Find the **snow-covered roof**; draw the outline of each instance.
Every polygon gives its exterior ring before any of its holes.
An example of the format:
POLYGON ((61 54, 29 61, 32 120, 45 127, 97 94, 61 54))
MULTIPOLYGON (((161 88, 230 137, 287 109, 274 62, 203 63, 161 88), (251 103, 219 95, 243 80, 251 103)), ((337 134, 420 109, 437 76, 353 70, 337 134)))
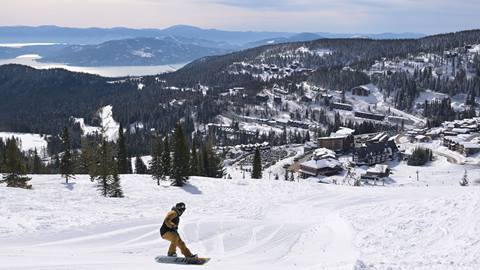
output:
POLYGON ((422 140, 426 138, 426 136, 422 135, 419 135, 415 136, 415 139, 418 140, 422 140))
POLYGON ((460 146, 461 145, 464 147, 462 148, 471 149, 480 149, 480 145, 476 143, 470 142, 460 142, 460 146))
POLYGON ((315 169, 332 168, 334 168, 342 165, 341 164, 338 160, 332 158, 328 158, 326 159, 314 160, 310 160, 305 162, 300 165, 306 167, 307 167, 315 169))
POLYGON ((351 135, 355 132, 355 130, 348 128, 344 127, 340 127, 340 129, 334 133, 338 134, 351 135))
POLYGON ((453 128, 452 131, 457 133, 464 134, 469 133, 470 131, 469 129, 465 128, 453 128))
POLYGON ((305 141, 304 147, 311 148, 317 147, 318 145, 318 143, 314 141, 307 141, 306 143, 305 141))
POLYGON ((436 135, 441 134, 444 130, 444 128, 436 128, 432 129, 425 134, 432 135, 436 135))
POLYGON ((376 164, 375 167, 374 167, 367 169, 367 173, 386 173, 388 169, 388 165, 380 164, 376 164))
POLYGON ((313 157, 317 159, 321 159, 329 157, 334 158, 336 157, 335 152, 329 149, 325 148, 319 148, 315 150, 313 154, 313 157))

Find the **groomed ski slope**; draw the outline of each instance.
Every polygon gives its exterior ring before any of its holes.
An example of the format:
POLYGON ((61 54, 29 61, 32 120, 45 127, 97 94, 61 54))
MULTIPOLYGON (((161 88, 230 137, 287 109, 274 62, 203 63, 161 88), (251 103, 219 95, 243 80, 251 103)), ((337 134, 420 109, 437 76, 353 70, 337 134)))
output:
POLYGON ((126 198, 121 199, 106 199, 99 196, 94 183, 90 182, 87 176, 79 176, 69 185, 62 184, 61 176, 32 176, 33 191, 0 187, 0 269, 186 269, 186 266, 160 265, 154 261, 154 256, 166 253, 167 243, 160 239, 158 230, 165 214, 175 202, 184 201, 188 208, 182 219, 180 233, 194 252, 213 258, 204 269, 346 269, 350 270, 397 269, 480 269, 480 189, 476 187, 356 187, 328 185, 306 182, 293 182, 258 180, 193 178, 190 185, 184 188, 158 186, 149 176, 130 175, 121 177, 126 198))

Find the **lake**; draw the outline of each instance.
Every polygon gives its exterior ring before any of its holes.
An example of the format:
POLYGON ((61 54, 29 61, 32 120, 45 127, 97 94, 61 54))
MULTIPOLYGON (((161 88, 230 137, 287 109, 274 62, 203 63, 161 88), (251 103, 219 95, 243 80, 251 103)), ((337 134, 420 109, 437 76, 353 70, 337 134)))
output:
POLYGON ((106 66, 94 67, 72 66, 60 63, 45 63, 36 61, 41 58, 41 56, 32 54, 33 55, 23 55, 13 59, 0 59, 0 65, 11 64, 18 64, 30 66, 37 69, 44 69, 61 68, 75 72, 82 72, 99 75, 105 77, 113 77, 136 76, 141 76, 154 75, 167 72, 172 72, 177 70, 184 66, 186 63, 166 65, 150 66, 106 66))

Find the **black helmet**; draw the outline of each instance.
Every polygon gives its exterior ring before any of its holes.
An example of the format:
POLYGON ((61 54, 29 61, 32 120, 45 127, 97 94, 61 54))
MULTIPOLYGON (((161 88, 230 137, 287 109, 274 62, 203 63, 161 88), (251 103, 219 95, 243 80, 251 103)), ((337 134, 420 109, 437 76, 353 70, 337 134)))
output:
POLYGON ((186 207, 185 203, 181 202, 180 202, 176 204, 175 207, 176 209, 182 212, 185 211, 186 207))

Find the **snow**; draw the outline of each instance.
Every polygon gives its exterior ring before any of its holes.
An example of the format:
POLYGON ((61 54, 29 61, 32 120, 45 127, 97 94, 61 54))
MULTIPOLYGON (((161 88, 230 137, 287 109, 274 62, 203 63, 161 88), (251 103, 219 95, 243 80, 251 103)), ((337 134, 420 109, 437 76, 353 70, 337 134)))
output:
POLYGON ((317 169, 330 168, 334 168, 338 166, 341 166, 341 163, 335 159, 331 158, 324 158, 326 159, 314 160, 310 160, 303 163, 301 164, 304 166, 311 168, 317 169))
MULTIPOLYGON (((149 156, 142 156, 140 157, 143 162, 147 167, 148 168, 150 167, 150 163, 152 159, 152 156, 148 155, 149 156)), ((136 157, 132 157, 131 160, 131 166, 134 172, 136 172, 135 169, 135 167, 136 157)))
POLYGON ((315 157, 315 159, 321 159, 329 157, 335 158, 336 156, 335 152, 329 149, 325 148, 318 148, 313 151, 313 157, 315 157))
POLYGON ((313 51, 309 48, 304 46, 301 46, 295 50, 295 54, 300 54, 298 53, 305 54, 316 55, 320 57, 322 57, 326 55, 331 55, 332 53, 332 51, 327 49, 318 49, 313 51))
POLYGON ((14 137, 20 140, 21 143, 20 148, 23 151, 35 150, 39 151, 46 150, 47 146, 47 142, 44 137, 43 138, 40 134, 20 133, 4 132, 0 132, 0 136, 4 141, 9 138, 14 137))
POLYGON ((213 258, 205 267, 209 269, 365 269, 370 270, 405 269, 478 269, 480 265, 478 236, 480 232, 480 189, 474 186, 422 187, 355 187, 317 184, 309 181, 293 182, 258 180, 229 180, 194 177, 185 188, 177 188, 164 185, 159 186, 148 176, 122 175, 122 184, 126 198, 110 199, 101 197, 88 176, 79 176, 66 186, 59 175, 33 175, 33 190, 12 189, 0 186, 2 205, 0 209, 0 260, 4 269, 182 269, 186 267, 171 265, 158 265, 153 258, 166 252, 169 243, 160 239, 158 230, 166 212, 178 201, 185 201, 188 209, 183 216, 179 232, 193 252, 213 258))
POLYGON ((469 50, 469 52, 474 53, 480 53, 480 44, 478 45, 473 46, 473 48, 469 50))
POLYGON ((446 94, 437 92, 430 90, 426 90, 421 92, 420 92, 419 96, 415 101, 416 104, 424 104, 426 100, 427 101, 429 102, 436 101, 440 101, 450 97, 446 94))
POLYGON ((74 121, 79 124, 85 135, 89 135, 100 134, 104 133, 105 137, 110 141, 116 141, 118 138, 119 123, 116 122, 113 117, 113 108, 110 104, 99 109, 97 116, 99 117, 101 125, 100 127, 95 127, 86 125, 83 118, 74 118, 74 121))
POLYGON ((140 49, 142 50, 137 50, 132 52, 133 55, 138 56, 142 58, 151 58, 155 56, 153 53, 145 52, 144 49, 140 49))
POLYGON ((142 83, 138 83, 137 87, 139 91, 144 90, 142 89, 146 86, 142 83))

